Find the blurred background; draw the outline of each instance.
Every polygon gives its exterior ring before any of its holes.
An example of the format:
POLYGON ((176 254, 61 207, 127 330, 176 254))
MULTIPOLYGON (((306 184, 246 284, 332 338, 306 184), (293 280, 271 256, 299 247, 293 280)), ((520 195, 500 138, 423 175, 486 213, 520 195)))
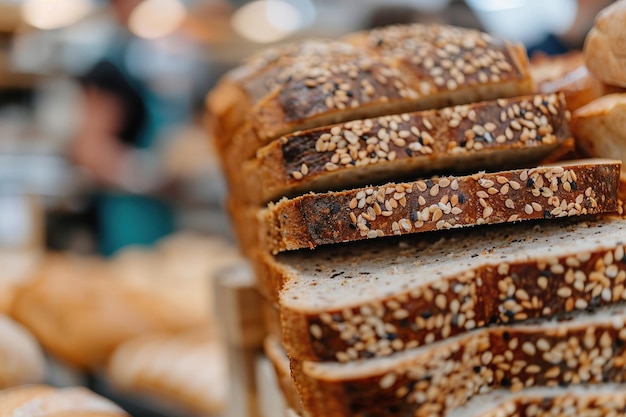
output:
MULTIPOLYGON (((310 37, 334 38, 349 32, 395 23, 437 22, 477 28, 526 44, 531 56, 560 54, 580 48, 597 12, 612 2, 601 0, 193 0, 0 0, 0 293, 0 313, 6 312, 35 334, 49 360, 44 379, 56 385, 81 384, 113 397, 137 416, 166 415, 153 403, 125 401, 124 389, 111 390, 108 385, 112 364, 105 373, 102 365, 121 342, 151 331, 172 332, 215 326, 207 277, 238 258, 223 205, 225 186, 203 122, 204 98, 219 77, 253 52, 266 47, 310 37), (115 286, 111 299, 122 300, 149 295, 151 301, 186 319, 176 322, 147 309, 110 316, 93 306, 107 303, 108 286, 115 286), (135 315, 144 321, 98 346, 92 343, 104 331, 93 323, 119 323, 135 315), (90 311, 97 317, 75 325, 65 322, 75 316, 77 311, 90 311), (60 346, 78 333, 76 346, 60 346), (59 322, 40 325, 52 316, 59 322), (104 287, 81 287, 96 282, 104 287)), ((217 385, 212 405, 195 409, 195 415, 217 414, 223 405, 223 354, 217 347, 207 354, 208 383, 217 385)), ((216 338, 205 335, 181 337, 192 345, 216 338)), ((164 344, 156 336, 145 342, 153 351, 164 344)), ((170 348, 182 339, 168 340, 170 348)), ((188 372, 195 366, 181 365, 188 372)), ((130 377, 116 377, 128 383, 130 377)))

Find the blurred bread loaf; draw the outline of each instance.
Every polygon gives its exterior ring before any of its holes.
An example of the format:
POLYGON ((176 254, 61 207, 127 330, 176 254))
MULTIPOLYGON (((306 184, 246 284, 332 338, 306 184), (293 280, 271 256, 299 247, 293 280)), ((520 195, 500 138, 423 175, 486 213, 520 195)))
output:
POLYGON ((166 334, 158 334, 143 336, 124 343, 115 350, 107 367, 107 373, 113 386, 120 392, 144 396, 155 402, 172 407, 179 407, 191 413, 205 415, 219 412, 225 405, 228 376, 226 372, 226 354, 216 338, 206 329, 200 329, 174 336, 166 334))
POLYGON ((58 389, 41 385, 31 385, 18 387, 0 391, 0 417, 120 417, 129 417, 124 411, 112 402, 84 388, 70 388, 58 389))
POLYGON ((564 96, 567 109, 572 112, 598 98, 608 94, 623 91, 622 88, 606 84, 589 72, 584 62, 584 58, 582 52, 571 52, 566 54, 557 56, 535 55, 531 61, 531 72, 539 92, 544 94, 557 92, 561 92, 564 96))
POLYGON ((156 301, 151 294, 130 290, 112 282, 103 262, 93 259, 78 259, 67 256, 50 257, 43 262, 35 279, 18 291, 12 313, 15 318, 32 332, 48 352, 67 363, 80 368, 93 368, 102 363, 119 343, 143 333, 155 331, 177 331, 188 327, 188 320, 176 314, 175 305, 163 300, 156 301))
POLYGON ((9 318, 0 314, 0 389, 28 383, 35 383, 42 382, 45 375, 45 362, 43 354, 39 345, 33 336, 23 327, 9 318))
POLYGON ((605 83, 622 87, 626 87, 626 44, 626 0, 620 0, 600 12, 596 18, 594 27, 590 30, 585 41, 584 50, 585 63, 592 74, 605 83))
MULTIPOLYGON (((600 98, 579 109, 573 114, 572 123, 573 132, 577 140, 577 145, 587 155, 596 157, 609 156, 626 162, 626 93, 608 95, 600 98)), ((622 166, 622 178, 626 179, 626 170, 622 166)))

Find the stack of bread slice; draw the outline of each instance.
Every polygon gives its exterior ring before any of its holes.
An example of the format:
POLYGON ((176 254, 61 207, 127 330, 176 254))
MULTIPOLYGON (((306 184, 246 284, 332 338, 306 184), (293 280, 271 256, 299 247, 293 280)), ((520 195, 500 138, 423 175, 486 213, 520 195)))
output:
POLYGON ((258 287, 267 302, 265 314, 271 332, 265 345, 293 411, 314 417, 355 416, 540 415, 567 407, 574 409, 625 407, 621 383, 626 367, 626 313, 619 303, 626 298, 626 220, 610 214, 617 212, 621 161, 610 159, 560 160, 574 147, 564 95, 535 93, 525 48, 474 30, 438 25, 390 26, 350 35, 339 41, 315 40, 264 51, 224 77, 208 97, 209 119, 229 185, 229 207, 241 248, 254 265, 258 287), (614 382, 596 389, 587 385, 614 382))

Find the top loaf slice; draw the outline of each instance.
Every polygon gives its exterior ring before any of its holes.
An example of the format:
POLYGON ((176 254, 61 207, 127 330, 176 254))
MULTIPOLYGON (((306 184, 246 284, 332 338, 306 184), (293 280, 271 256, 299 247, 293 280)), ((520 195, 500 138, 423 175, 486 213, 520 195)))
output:
POLYGON ((235 171, 243 161, 253 156, 259 148, 284 134, 365 117, 370 117, 528 94, 534 90, 524 46, 509 43, 479 31, 448 26, 415 24, 406 26, 393 26, 352 35, 341 41, 311 41, 264 52, 223 78, 207 99, 214 132, 226 171, 235 171))

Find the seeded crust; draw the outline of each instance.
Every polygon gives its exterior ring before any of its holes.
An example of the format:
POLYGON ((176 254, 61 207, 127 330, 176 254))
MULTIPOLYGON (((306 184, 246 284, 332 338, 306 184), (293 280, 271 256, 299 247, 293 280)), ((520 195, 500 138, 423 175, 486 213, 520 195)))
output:
MULTIPOLYGON (((528 388, 514 393, 505 389, 497 390, 488 394, 475 396, 465 405, 446 413, 446 417, 551 417, 563 415, 578 416, 605 416, 626 414, 626 384, 610 384, 604 384, 562 387, 552 387, 528 388)), ((280 387, 293 414, 297 416, 305 415, 290 374, 288 357, 277 340, 270 337, 265 342, 265 352, 272 363, 279 378, 280 387)))
POLYGON ((608 218, 603 220, 544 222, 476 229, 470 234, 458 231, 382 241, 373 249, 370 242, 318 249, 314 258, 303 252, 287 253, 274 257, 268 254, 264 259, 265 271, 257 270, 259 287, 279 298, 282 339, 289 356, 301 360, 345 362, 389 355, 493 324, 504 324, 551 316, 558 313, 584 310, 626 300, 626 219, 608 218))
POLYGON ((530 162, 537 163, 559 148, 566 148, 562 154, 573 147, 563 95, 551 94, 522 97, 451 107, 436 111, 432 110, 361 120, 300 132, 282 137, 259 150, 255 159, 245 162, 242 169, 244 183, 232 191, 242 191, 240 199, 256 203, 263 203, 284 196, 292 196, 309 191, 337 190, 350 186, 365 185, 374 182, 436 172, 475 172, 481 169, 496 169, 510 166, 513 160, 518 168, 530 162))
POLYGON ((447 414, 446 417, 537 417, 578 416, 593 417, 626 415, 626 384, 600 384, 598 385, 590 385, 550 388, 533 388, 514 393, 503 390, 499 390, 487 395, 480 395, 470 400, 468 404, 447 414))
POLYGON ((382 185, 320 194, 310 194, 269 204, 267 209, 261 216, 260 245, 273 253, 335 243, 487 224, 546 218, 557 218, 613 211, 617 210, 617 195, 621 162, 616 160, 590 159, 558 163, 557 165, 489 173, 483 172, 463 177, 446 177, 403 183, 390 183, 382 185))
POLYGON ((283 135, 297 131, 355 119, 474 102, 482 100, 531 94, 534 88, 525 51, 522 45, 513 45, 477 31, 438 25, 395 26, 379 33, 384 37, 396 30, 405 32, 405 37, 414 36, 400 51, 394 43, 382 42, 376 47, 359 47, 345 53, 328 54, 321 59, 293 59, 285 69, 272 77, 276 86, 247 110, 239 106, 236 112, 245 114, 245 120, 231 137, 217 132, 221 137, 217 142, 229 144, 221 147, 227 172, 235 174, 241 162, 253 156, 260 147, 283 135))
POLYGON ((419 417, 441 415, 465 404, 475 395, 488 393, 497 388, 506 388, 516 392, 524 388, 589 383, 623 382, 626 368, 626 312, 622 306, 611 310, 579 315, 569 321, 554 320, 520 326, 493 327, 445 340, 430 348, 420 348, 390 357, 346 364, 291 361, 292 373, 305 410, 312 415, 329 417, 364 416, 368 417, 410 415, 419 417))
POLYGON ((286 82, 293 70, 292 66, 300 64, 303 60, 307 61, 309 66, 321 65, 330 56, 334 56, 338 59, 347 61, 355 58, 358 53, 354 46, 342 41, 321 39, 314 39, 266 49, 250 57, 238 67, 230 71, 220 80, 207 97, 206 103, 208 112, 211 118, 211 127, 219 148, 230 145, 230 139, 238 128, 245 123, 249 110, 265 96, 286 82))

